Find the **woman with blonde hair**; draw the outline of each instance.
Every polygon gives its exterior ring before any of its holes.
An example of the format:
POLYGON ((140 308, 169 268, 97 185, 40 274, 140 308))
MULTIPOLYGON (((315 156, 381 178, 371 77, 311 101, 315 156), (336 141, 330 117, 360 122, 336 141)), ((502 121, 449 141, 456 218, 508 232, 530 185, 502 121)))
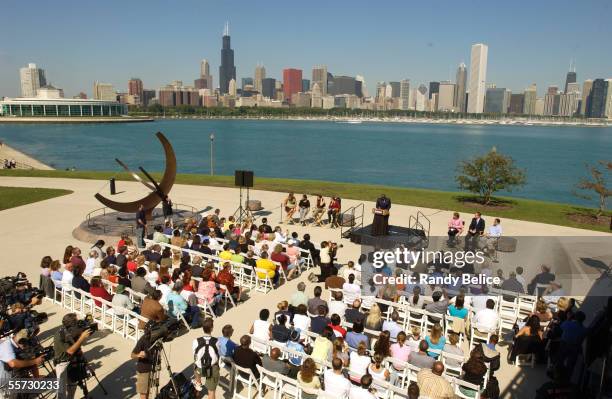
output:
POLYGON ((321 387, 320 381, 316 374, 317 370, 317 366, 315 362, 312 358, 308 357, 303 362, 299 371, 297 375, 297 380, 299 385, 302 390, 302 399, 318 399, 318 392, 321 387))
MULTIPOLYGON (((533 314, 539 318, 540 322, 544 323, 549 322, 552 318, 553 317, 552 313, 547 304, 544 300, 540 299, 539 298, 536 304, 535 312, 533 314)), ((560 298, 558 302, 557 306, 559 306, 559 301, 562 299, 560 298)))
POLYGON ((381 308, 375 302, 371 307, 365 320, 365 328, 371 330, 377 331, 381 331, 383 323, 381 308))
POLYGON ((342 337, 336 337, 332 343, 332 350, 330 362, 334 358, 339 358, 343 361, 343 366, 346 367, 349 365, 349 349, 342 337))

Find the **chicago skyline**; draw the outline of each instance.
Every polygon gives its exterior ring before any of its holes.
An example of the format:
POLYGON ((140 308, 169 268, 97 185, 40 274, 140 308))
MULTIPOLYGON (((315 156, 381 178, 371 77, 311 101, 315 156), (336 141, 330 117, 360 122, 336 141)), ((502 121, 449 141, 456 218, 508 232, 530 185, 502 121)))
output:
POLYGON ((215 72, 215 87, 219 86, 216 74, 220 63, 219 38, 225 20, 229 20, 232 28, 232 47, 236 53, 237 79, 253 75, 254 66, 263 60, 268 76, 281 77, 282 69, 292 65, 303 69, 309 78, 312 65, 324 64, 337 75, 364 75, 371 89, 377 81, 398 81, 408 77, 414 82, 453 80, 457 65, 462 61, 469 65, 469 46, 480 41, 490 46, 488 80, 516 92, 537 81, 542 96, 547 85, 556 84, 563 88, 569 60, 575 58, 580 77, 608 77, 612 67, 612 53, 601 51, 605 38, 612 35, 612 29, 605 16, 611 5, 603 1, 590 1, 570 4, 542 2, 534 3, 527 15, 520 5, 505 4, 494 7, 479 1, 469 7, 458 7, 448 2, 454 13, 439 13, 440 8, 425 4, 389 3, 387 18, 372 18, 379 6, 363 4, 358 7, 345 7, 340 4, 327 4, 318 10, 315 3, 308 5, 291 5, 288 22, 291 28, 280 31, 276 24, 255 25, 254 21, 276 18, 285 14, 286 5, 275 0, 249 9, 249 13, 236 13, 235 6, 228 4, 205 4, 187 0, 175 8, 152 0, 144 10, 141 4, 124 4, 122 9, 111 7, 101 12, 95 4, 81 4, 77 8, 61 3, 40 3, 36 14, 29 15, 26 3, 14 3, 4 8, 0 20, 7 31, 19 31, 18 16, 28 14, 30 35, 20 37, 19 43, 5 40, 0 46, 0 96, 18 96, 20 91, 15 71, 30 61, 43 65, 53 85, 62 87, 69 96, 85 90, 91 96, 91 84, 95 79, 110 83, 122 91, 129 76, 138 76, 150 87, 158 88, 175 79, 191 82, 196 76, 193 66, 206 57, 215 72), (309 14, 334 15, 333 27, 317 31, 293 22, 307 10, 309 14), (85 46, 65 46, 66 37, 86 32, 88 39, 85 46), (121 44, 109 41, 102 28, 109 20, 113 21, 113 33, 122 37, 121 44), (555 21, 570 20, 582 29, 565 29, 555 21), (150 20, 164 19, 163 29, 151 27, 150 20), (131 12, 143 18, 123 20, 120 16, 131 12), (528 30, 515 29, 519 18, 521 23, 533 27, 528 30), (48 29, 51 22, 62 29, 48 29), (405 19, 406 11, 417 18, 405 19), (362 21, 356 30, 355 21, 362 21))

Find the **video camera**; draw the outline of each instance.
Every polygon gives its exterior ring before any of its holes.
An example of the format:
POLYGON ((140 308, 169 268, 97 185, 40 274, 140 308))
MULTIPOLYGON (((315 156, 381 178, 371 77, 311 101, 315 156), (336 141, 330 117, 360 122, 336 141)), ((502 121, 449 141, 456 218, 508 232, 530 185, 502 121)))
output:
POLYGON ((76 331, 74 332, 78 331, 78 335, 87 330, 88 330, 92 333, 98 331, 98 325, 93 318, 92 314, 87 314, 84 319, 78 320, 77 319, 76 325, 72 328, 76 331))
POLYGON ((161 339, 164 342, 170 342, 179 335, 182 324, 181 324, 180 320, 172 319, 168 319, 162 322, 157 322, 152 320, 147 323, 144 328, 145 334, 150 334, 150 342, 152 343, 161 339))
POLYGON ((26 306, 30 304, 33 298, 41 299, 45 296, 45 292, 39 288, 33 287, 31 283, 29 282, 25 273, 20 272, 15 276, 10 276, 0 279, 0 306, 5 307, 17 303, 21 303, 26 306))

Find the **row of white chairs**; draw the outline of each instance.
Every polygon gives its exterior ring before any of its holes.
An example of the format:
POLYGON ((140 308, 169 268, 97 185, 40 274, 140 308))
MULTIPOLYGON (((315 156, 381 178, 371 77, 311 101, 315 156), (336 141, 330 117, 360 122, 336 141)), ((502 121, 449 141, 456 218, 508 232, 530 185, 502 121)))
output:
MULTIPOLYGON (((421 370, 410 363, 391 358, 386 358, 383 366, 387 369, 391 369, 393 363, 400 368, 399 373, 395 384, 378 380, 374 380, 372 387, 376 389, 378 398, 382 399, 391 398, 407 398, 406 391, 411 382, 417 382, 417 373, 421 370)), ((295 351, 278 342, 270 340, 266 341, 251 336, 253 350, 264 348, 266 349, 261 353, 269 355, 272 348, 277 348, 281 350, 282 355, 281 359, 300 358, 300 363, 305 359, 310 356, 305 353, 295 351)), ((476 396, 478 399, 481 387, 459 379, 461 370, 456 367, 450 368, 447 366, 443 375, 453 386, 457 395, 463 398, 468 398, 459 389, 460 386, 473 390, 477 392, 476 396)), ((248 382, 254 385, 256 381, 260 393, 262 385, 275 386, 268 383, 277 381, 278 377, 274 378, 275 374, 265 370, 263 374, 260 371, 260 377, 259 381, 253 377, 248 382), (268 379, 264 379, 267 375, 268 379)), ((319 374, 323 374, 327 369, 331 368, 331 364, 327 359, 321 360, 313 358, 318 367, 319 374)), ((458 360, 463 360, 462 358, 445 352, 435 351, 440 354, 440 360, 447 365, 449 359, 458 360)), ((296 380, 291 380, 294 387, 291 391, 295 392, 301 390, 296 380)), ((243 396, 233 396, 236 397, 243 398, 243 396)))
POLYGON ((149 319, 127 309, 122 309, 118 313, 112 303, 101 298, 92 296, 90 293, 71 287, 55 288, 54 298, 45 298, 70 311, 82 316, 91 315, 94 321, 101 327, 107 329, 120 336, 131 340, 136 341, 142 336, 143 330, 139 328, 139 322, 147 323, 149 319))

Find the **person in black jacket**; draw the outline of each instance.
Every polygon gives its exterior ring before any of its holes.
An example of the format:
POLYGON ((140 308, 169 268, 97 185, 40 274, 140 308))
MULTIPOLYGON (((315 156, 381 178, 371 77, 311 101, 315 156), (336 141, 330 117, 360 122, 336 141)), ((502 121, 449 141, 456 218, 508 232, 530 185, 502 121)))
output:
POLYGON ((480 212, 476 212, 470 223, 466 237, 465 244, 467 249, 473 249, 476 245, 479 238, 484 234, 485 228, 485 222, 482 218, 480 212))
POLYGON ((313 261, 316 266, 320 263, 319 251, 310 240, 310 235, 306 233, 303 237, 303 240, 299 243, 299 247, 310 252, 313 261))

